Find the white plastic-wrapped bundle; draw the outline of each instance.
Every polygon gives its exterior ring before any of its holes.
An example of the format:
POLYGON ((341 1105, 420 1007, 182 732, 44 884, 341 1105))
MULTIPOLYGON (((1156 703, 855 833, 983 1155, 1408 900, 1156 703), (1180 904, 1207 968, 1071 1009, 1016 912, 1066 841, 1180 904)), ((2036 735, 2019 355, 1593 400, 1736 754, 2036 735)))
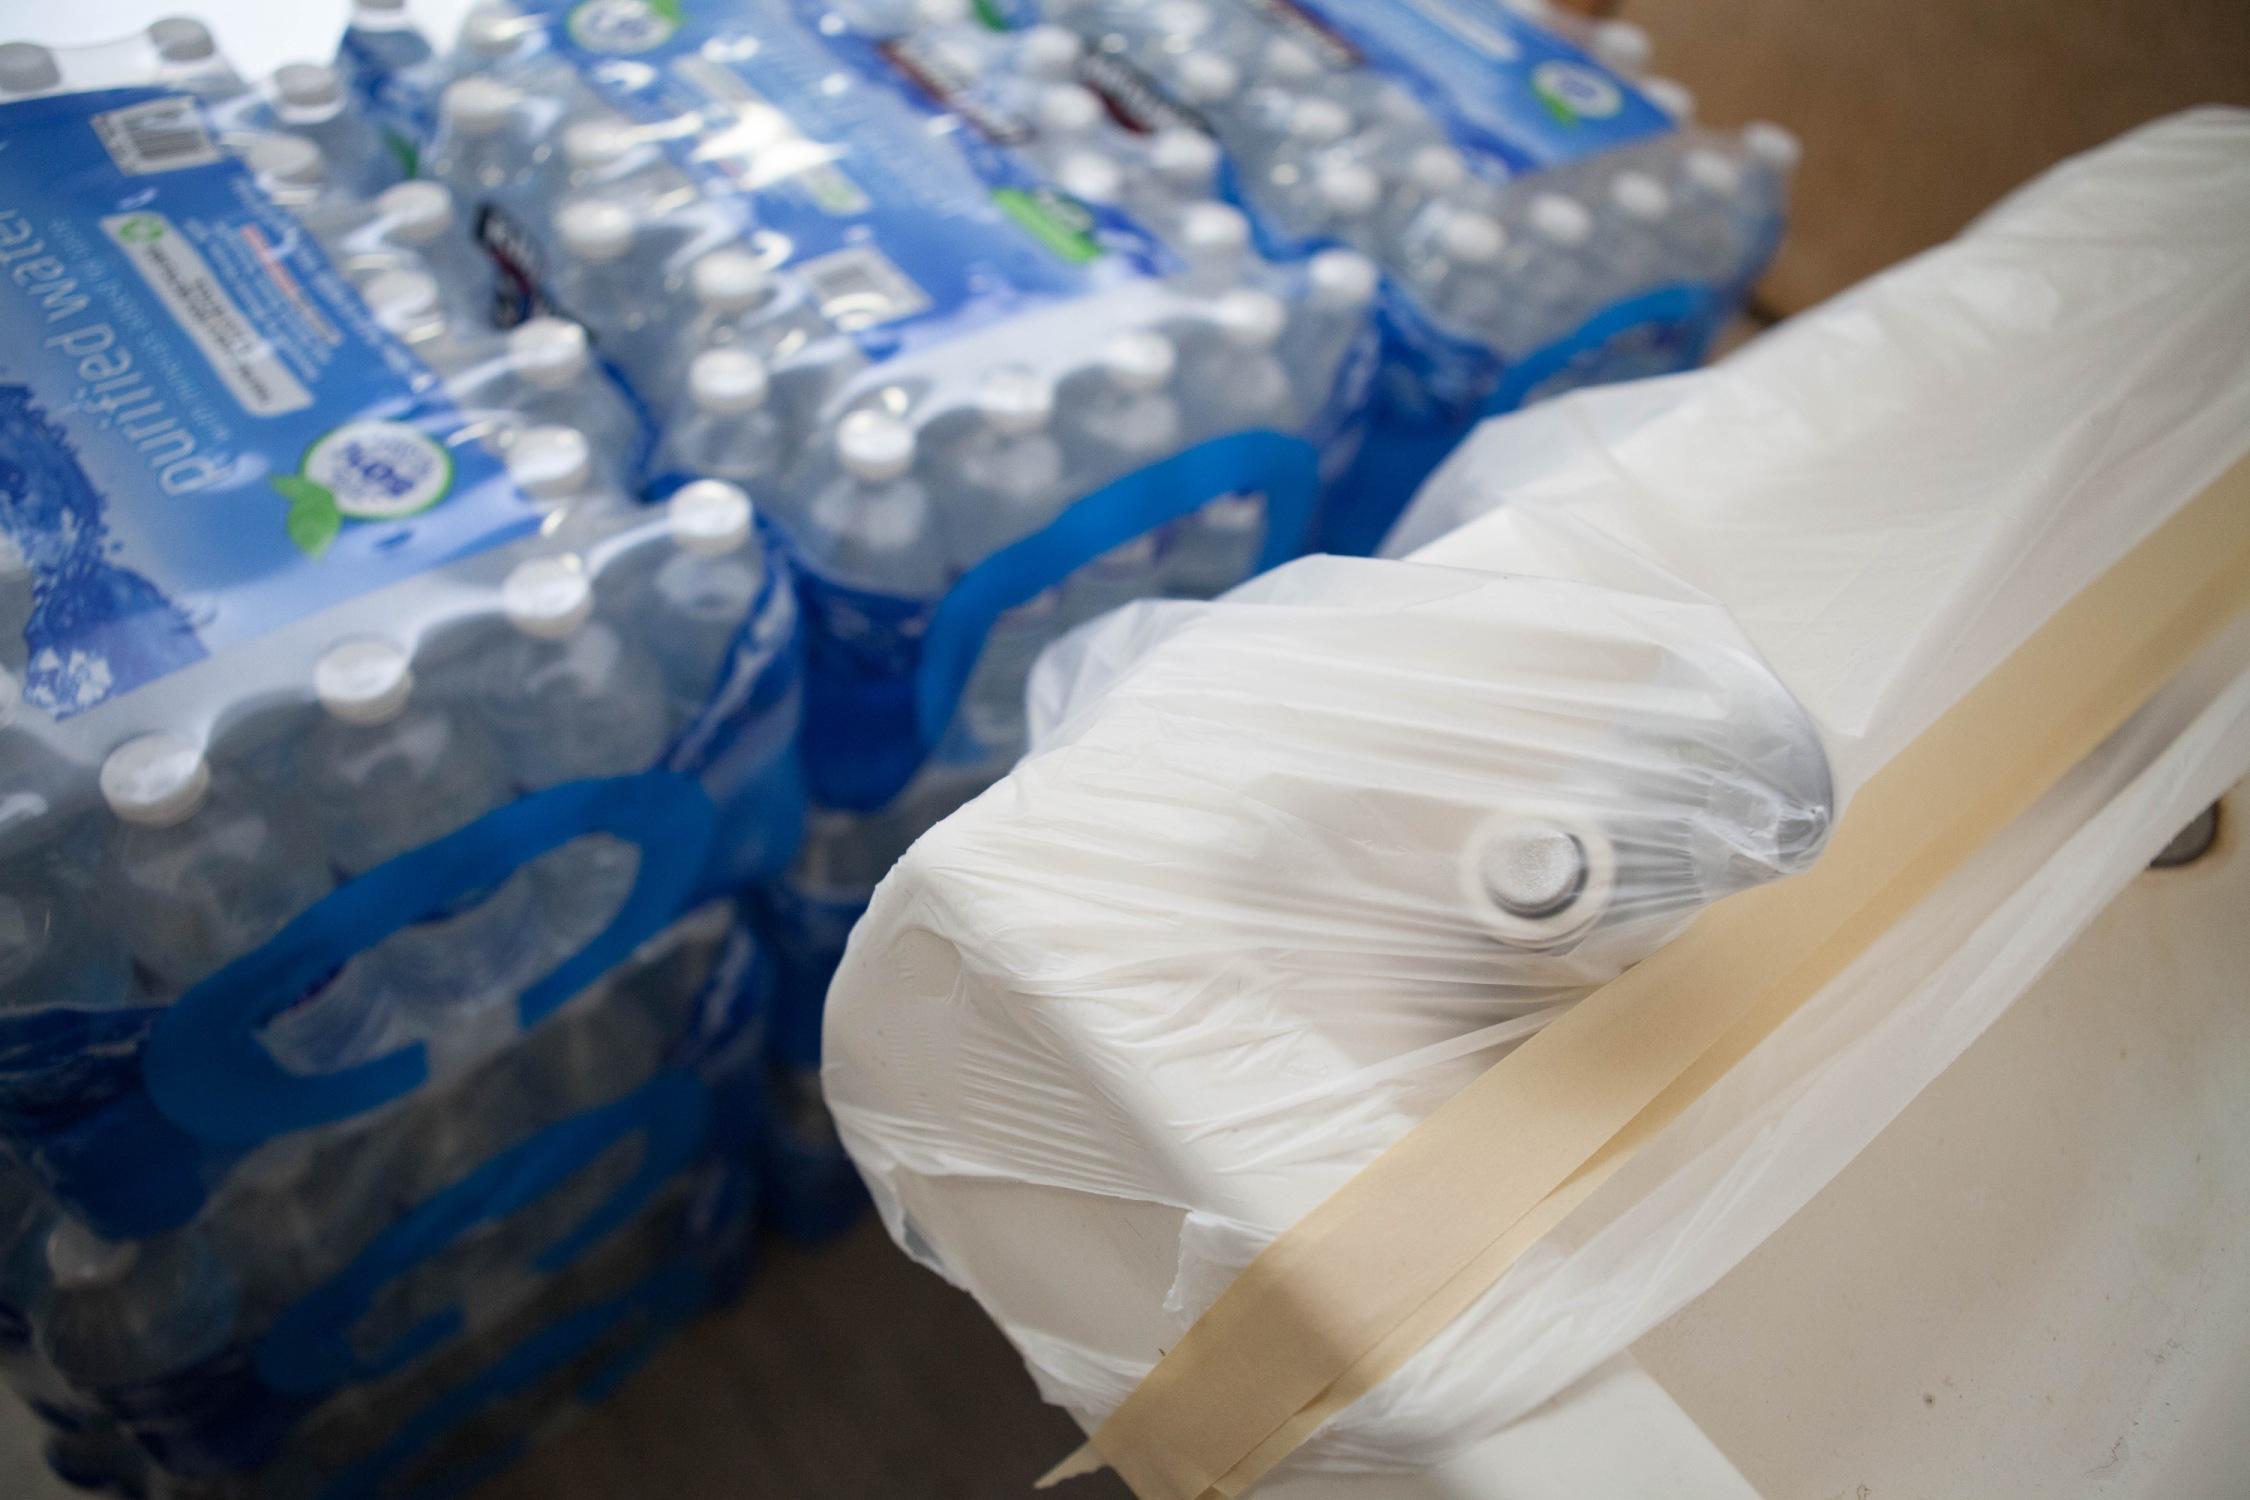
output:
MULTIPOLYGON (((1804 863, 1850 795, 2073 595, 2240 458, 2250 424, 2250 265, 2250 116, 2204 111, 2152 126, 2043 178, 1951 244, 1785 326, 1711 372, 1581 394, 1487 427, 1438 477, 1404 531, 1427 544, 1397 562, 1301 562, 1213 605, 1144 606, 1067 639, 1034 676, 1035 751, 1010 777, 922 838, 878 891, 830 995, 826 1084, 839 1126, 901 1244, 981 1298, 1047 1392, 1090 1426, 1105 1418, 1263 1247, 1572 999, 1648 952, 1709 899, 1804 863)), ((2136 718, 1775 1030, 1395 1374, 1325 1424, 1292 1462, 1322 1468, 1419 1467, 1483 1439, 1622 1347, 1717 1278, 1817 1189, 1998 1013, 2174 830, 2250 764, 2250 630, 2222 634, 2136 718)))

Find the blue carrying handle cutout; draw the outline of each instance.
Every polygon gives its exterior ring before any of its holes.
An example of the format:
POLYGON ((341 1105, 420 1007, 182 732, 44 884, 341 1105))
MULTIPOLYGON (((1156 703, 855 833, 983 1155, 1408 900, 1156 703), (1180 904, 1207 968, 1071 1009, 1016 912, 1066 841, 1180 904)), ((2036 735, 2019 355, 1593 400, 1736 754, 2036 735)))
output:
POLYGON ((937 605, 924 641, 916 685, 917 729, 925 751, 939 743, 995 620, 1113 549, 1229 493, 1263 493, 1269 522, 1256 570, 1261 572, 1293 557, 1304 544, 1319 490, 1318 454, 1306 439, 1269 429, 1217 437, 1121 478, 1073 503, 1045 528, 998 551, 967 571, 937 605))
MULTIPOLYGON (((589 1381, 585 1399, 596 1400, 619 1371, 647 1354, 670 1328, 690 1317, 710 1300, 706 1278, 694 1264, 682 1261, 655 1272, 620 1296, 570 1312, 523 1340, 478 1375, 437 1397, 410 1417, 389 1441, 336 1476, 321 1493, 321 1500, 359 1500, 381 1492, 386 1480, 451 1430, 491 1404, 530 1390, 592 1349, 613 1330, 638 1315, 648 1325, 589 1381)), ((523 1447, 522 1439, 437 1481, 441 1494, 461 1493, 476 1479, 495 1471, 523 1447)))
POLYGON ((1644 325, 1674 326, 1682 331, 1683 343, 1676 362, 1678 369, 1700 364, 1716 328, 1722 293, 1708 286, 1682 283, 1655 288, 1608 306, 1569 334, 1505 368, 1481 415, 1488 416, 1514 410, 1527 396, 1582 355, 1596 351, 1626 331, 1644 325))
POLYGON ((424 1319, 374 1356, 362 1358, 351 1346, 350 1332, 386 1285, 486 1224, 508 1217, 551 1192, 611 1147, 637 1133, 643 1137, 643 1156, 632 1178, 559 1239, 535 1253, 534 1267, 552 1273, 633 1217, 659 1188, 694 1159, 705 1139, 708 1108, 705 1087, 693 1073, 670 1069, 626 1097, 561 1121, 483 1164, 459 1182, 424 1201, 375 1237, 349 1266, 281 1314, 256 1347, 257 1375, 275 1390, 306 1396, 401 1368, 458 1333, 464 1320, 456 1307, 424 1319))
POLYGON ((635 883, 609 927, 518 997, 519 1016, 529 1027, 625 958, 683 908, 703 867, 714 825, 711 801, 692 777, 659 770, 618 778, 570 783, 524 796, 456 832, 368 871, 317 902, 262 947, 224 967, 184 994, 153 1026, 142 1061, 148 1090, 165 1116, 206 1143, 247 1148, 280 1135, 351 1118, 410 1093, 428 1077, 422 1044, 413 1042, 368 1061, 322 1074, 294 1074, 277 1063, 256 1035, 265 1023, 359 952, 507 878, 518 866, 581 835, 606 832, 639 846, 635 883))

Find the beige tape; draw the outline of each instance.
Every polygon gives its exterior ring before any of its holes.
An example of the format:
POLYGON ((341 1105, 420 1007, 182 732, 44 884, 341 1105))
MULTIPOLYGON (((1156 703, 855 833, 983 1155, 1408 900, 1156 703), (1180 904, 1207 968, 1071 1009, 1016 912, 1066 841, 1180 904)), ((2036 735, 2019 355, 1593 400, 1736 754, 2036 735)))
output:
POLYGON ((1110 1462, 1142 1500, 1201 1500, 1242 1494, 1327 1419, 1394 1371, 1482 1294, 1515 1259, 1874 939, 2126 721, 2221 626, 2250 604, 2250 460, 2243 461, 2082 592, 1857 795, 1811 872, 1718 902, 1674 942, 1581 1002, 1454 1097, 1266 1249, 1218 1299, 1081 1451, 1043 1482, 1110 1462))

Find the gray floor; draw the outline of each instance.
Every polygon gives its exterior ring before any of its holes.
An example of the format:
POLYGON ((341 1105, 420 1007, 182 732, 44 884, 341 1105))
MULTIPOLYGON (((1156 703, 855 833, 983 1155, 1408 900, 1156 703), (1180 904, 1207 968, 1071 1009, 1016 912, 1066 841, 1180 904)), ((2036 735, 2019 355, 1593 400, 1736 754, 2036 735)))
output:
MULTIPOLYGON (((968 1299, 903 1258, 871 1219, 841 1240, 813 1251, 773 1245, 743 1300, 681 1333, 603 1406, 482 1491, 477 1500, 782 1500, 981 1500, 1028 1495, 1033 1480, 1080 1441, 1073 1422, 1040 1403, 1018 1357, 968 1299)), ((71 1500, 82 1495, 51 1477, 39 1459, 37 1425, 13 1400, 0 1398, 0 1496, 8 1500, 71 1500)), ((1107 1475, 1061 1489, 1063 1500, 1117 1500, 1126 1490, 1107 1475)))

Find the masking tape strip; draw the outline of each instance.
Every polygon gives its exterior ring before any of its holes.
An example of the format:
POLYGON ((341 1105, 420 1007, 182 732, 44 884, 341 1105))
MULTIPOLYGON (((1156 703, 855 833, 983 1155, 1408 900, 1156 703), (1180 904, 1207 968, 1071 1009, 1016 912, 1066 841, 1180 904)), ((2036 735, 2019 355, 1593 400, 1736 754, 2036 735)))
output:
POLYGON ((2250 604, 2250 458, 2236 465, 2079 594, 1858 793, 1822 857, 1808 873, 1720 901, 1676 940, 1578 1004, 1447 1102, 1266 1249, 1221 1296, 1082 1449, 1042 1483, 1109 1461, 1142 1500, 1206 1500, 1243 1493, 1328 1418, 1395 1370, 1471 1304, 1523 1252, 1857 954, 2126 721, 2223 625, 2250 604))

